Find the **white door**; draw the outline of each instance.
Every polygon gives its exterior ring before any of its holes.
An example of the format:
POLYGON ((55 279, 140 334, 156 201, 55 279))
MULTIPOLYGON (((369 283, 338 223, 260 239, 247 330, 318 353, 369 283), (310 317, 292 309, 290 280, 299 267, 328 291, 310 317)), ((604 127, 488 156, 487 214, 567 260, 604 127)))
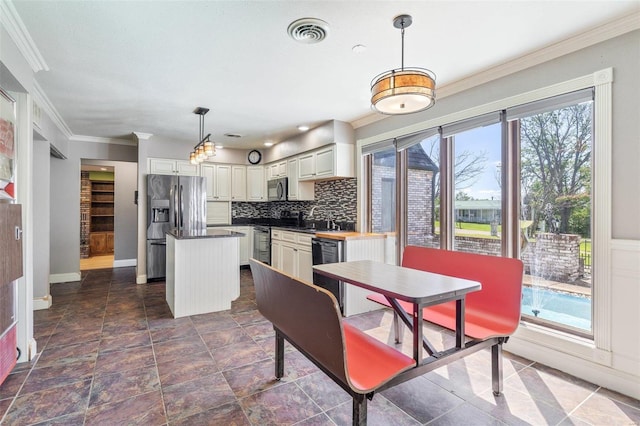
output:
POLYGON ((232 166, 232 201, 247 201, 247 195, 246 191, 247 187, 247 171, 246 166, 232 166))
POLYGON ((215 174, 215 196, 217 201, 231 201, 231 165, 216 165, 215 174))

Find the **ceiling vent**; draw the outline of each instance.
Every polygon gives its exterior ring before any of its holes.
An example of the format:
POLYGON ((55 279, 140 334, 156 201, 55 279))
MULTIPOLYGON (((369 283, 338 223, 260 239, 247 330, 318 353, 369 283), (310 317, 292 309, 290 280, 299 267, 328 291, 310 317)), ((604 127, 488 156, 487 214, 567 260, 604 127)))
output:
POLYGON ((288 28, 288 33, 292 39, 301 43, 312 44, 318 43, 322 41, 327 37, 329 29, 329 25, 324 21, 314 18, 302 18, 291 23, 288 28))

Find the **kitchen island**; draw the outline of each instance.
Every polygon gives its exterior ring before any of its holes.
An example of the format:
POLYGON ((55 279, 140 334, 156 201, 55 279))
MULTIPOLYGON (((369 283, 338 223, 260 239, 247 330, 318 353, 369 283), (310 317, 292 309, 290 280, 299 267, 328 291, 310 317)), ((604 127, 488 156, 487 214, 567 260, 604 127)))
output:
POLYGON ((212 228, 199 231, 191 232, 172 230, 167 232, 166 245, 166 299, 174 318, 227 310, 231 308, 231 302, 240 295, 240 266, 238 245, 243 233, 212 228))

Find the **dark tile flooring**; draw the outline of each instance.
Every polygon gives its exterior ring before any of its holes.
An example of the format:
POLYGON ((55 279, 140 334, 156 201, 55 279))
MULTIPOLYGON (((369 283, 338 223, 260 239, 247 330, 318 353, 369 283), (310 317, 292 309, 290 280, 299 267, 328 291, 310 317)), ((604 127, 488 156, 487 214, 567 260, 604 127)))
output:
MULTIPOLYGON (((133 267, 84 272, 81 282, 55 284, 52 288, 54 305, 49 309, 34 312, 34 331, 41 353, 33 362, 19 365, 0 388, 0 423, 8 425, 134 425, 256 425, 279 424, 317 425, 350 425, 351 406, 350 397, 289 345, 285 359, 286 376, 280 382, 273 379, 273 329, 256 310, 251 276, 248 270, 242 270, 241 295, 230 311, 173 319, 165 301, 164 283, 136 285, 133 267)), ((489 354, 485 350, 377 395, 369 404, 369 425, 498 425, 502 424, 619 425, 640 423, 640 402, 527 360, 505 354, 505 393, 496 399, 491 392, 489 354)), ((383 310, 348 318, 352 324, 385 341, 390 341, 391 313, 383 310)), ((437 346, 452 342, 451 333, 428 327, 424 331, 437 346)))

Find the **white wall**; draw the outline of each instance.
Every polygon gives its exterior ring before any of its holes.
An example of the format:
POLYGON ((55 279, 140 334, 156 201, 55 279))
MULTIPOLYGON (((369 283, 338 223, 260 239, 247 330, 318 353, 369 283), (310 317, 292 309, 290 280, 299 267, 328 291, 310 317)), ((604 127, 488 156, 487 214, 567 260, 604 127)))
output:
POLYGON ((603 275, 611 282, 611 294, 607 294, 599 303, 607 303, 606 309, 599 309, 595 312, 610 312, 611 327, 606 338, 611 340, 610 352, 601 350, 591 342, 566 338, 529 327, 522 326, 507 344, 506 349, 612 389, 640 398, 640 334, 637 329, 640 319, 638 308, 640 304, 640 233, 640 198, 635 195, 640 184, 638 169, 640 162, 640 127, 637 122, 640 115, 640 81, 640 56, 637 49, 640 44, 640 31, 636 30, 615 38, 439 100, 434 108, 422 113, 406 116, 391 117, 357 129, 356 136, 358 140, 402 134, 402 128, 414 128, 417 124, 507 98, 581 77, 609 67, 613 67, 612 104, 612 186, 601 196, 606 200, 610 193, 612 215, 610 240, 600 242, 611 249, 605 256, 612 260, 610 270, 603 275))
POLYGON ((34 308, 39 309, 50 307, 49 275, 50 259, 49 247, 50 239, 50 223, 49 219, 50 199, 49 187, 50 153, 49 141, 44 140, 34 140, 33 159, 33 166, 36 171, 33 188, 33 207, 35 212, 33 230, 35 245, 34 243, 33 298, 41 303, 35 303, 34 308))

